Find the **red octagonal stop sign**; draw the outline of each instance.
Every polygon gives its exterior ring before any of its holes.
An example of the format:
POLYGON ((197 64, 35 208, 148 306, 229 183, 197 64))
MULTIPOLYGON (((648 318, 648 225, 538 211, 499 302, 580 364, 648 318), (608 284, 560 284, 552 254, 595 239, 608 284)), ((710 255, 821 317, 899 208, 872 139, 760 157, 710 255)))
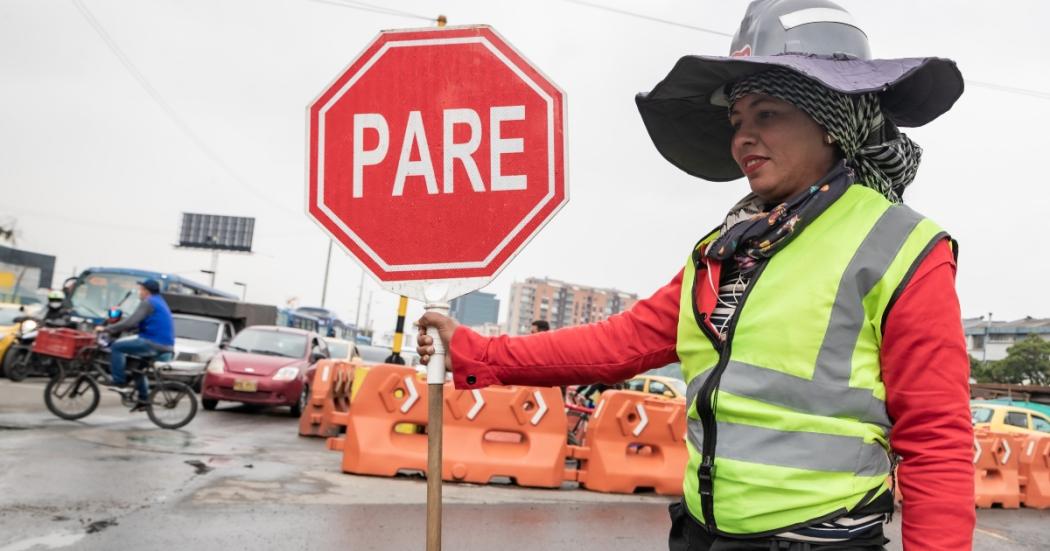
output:
POLYGON ((491 279, 567 200, 563 121, 565 102, 563 93, 489 27, 382 32, 309 107, 308 213, 383 282, 470 278, 483 282, 491 279))

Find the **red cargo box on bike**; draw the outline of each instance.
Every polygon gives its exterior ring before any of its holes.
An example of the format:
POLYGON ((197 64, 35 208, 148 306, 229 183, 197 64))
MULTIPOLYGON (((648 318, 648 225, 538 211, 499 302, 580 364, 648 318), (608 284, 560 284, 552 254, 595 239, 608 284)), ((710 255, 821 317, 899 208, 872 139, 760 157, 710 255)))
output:
POLYGON ((33 353, 51 356, 66 359, 74 359, 79 351, 86 346, 93 344, 95 338, 92 334, 65 328, 41 328, 33 345, 32 349, 33 353))

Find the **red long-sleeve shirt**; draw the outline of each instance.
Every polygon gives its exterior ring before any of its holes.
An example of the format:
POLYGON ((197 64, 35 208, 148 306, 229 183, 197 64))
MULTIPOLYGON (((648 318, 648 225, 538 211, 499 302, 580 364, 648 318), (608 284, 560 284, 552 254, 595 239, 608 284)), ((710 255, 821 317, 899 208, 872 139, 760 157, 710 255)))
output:
MULTIPOLYGON (((880 354, 887 409, 894 422, 891 438, 892 449, 903 458, 898 473, 903 500, 903 547, 908 551, 955 551, 971 548, 975 521, 972 452, 973 434, 969 411, 969 362, 962 331, 960 308, 954 286, 956 264, 947 241, 936 245, 914 274, 887 317, 880 354)), ((671 282, 627 311, 601 322, 520 337, 483 337, 462 326, 454 333, 450 348, 456 388, 478 388, 495 384, 549 386, 597 382, 615 383, 650 369, 678 361, 676 343, 682 273, 678 274, 671 282)))

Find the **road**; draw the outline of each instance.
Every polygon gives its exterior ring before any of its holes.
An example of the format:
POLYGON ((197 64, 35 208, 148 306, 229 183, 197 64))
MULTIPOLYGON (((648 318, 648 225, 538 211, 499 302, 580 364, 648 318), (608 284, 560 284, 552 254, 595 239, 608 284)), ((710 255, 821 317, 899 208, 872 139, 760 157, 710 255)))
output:
MULTIPOLYGON (((327 451, 322 440, 296 436, 297 424, 284 409, 254 409, 232 406, 201 413, 182 431, 166 431, 154 427, 143 414, 129 414, 113 396, 106 396, 96 413, 77 423, 54 418, 42 404, 42 381, 15 383, 0 379, 0 551, 26 551, 38 549, 184 549, 207 550, 267 549, 356 550, 421 549, 424 545, 426 485, 420 477, 379 478, 341 474, 339 453, 327 451)), ((666 549, 668 498, 649 495, 607 495, 565 487, 557 490, 526 489, 508 485, 445 484, 444 493, 443 548, 453 550, 666 549)), ((1050 511, 1018 510, 981 510, 975 549, 1013 550, 1050 548, 1050 511)), ((899 550, 899 514, 888 528, 891 551, 899 550)))

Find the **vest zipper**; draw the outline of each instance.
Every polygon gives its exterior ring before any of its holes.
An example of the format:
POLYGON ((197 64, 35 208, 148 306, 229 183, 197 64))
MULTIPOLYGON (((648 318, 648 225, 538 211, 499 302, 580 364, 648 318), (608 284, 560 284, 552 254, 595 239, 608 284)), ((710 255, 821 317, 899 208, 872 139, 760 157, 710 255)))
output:
MULTIPOLYGON (((715 468, 714 462, 717 439, 717 430, 712 399, 719 384, 721 376, 728 364, 732 340, 740 313, 755 284, 768 264, 768 259, 759 265, 730 318, 725 341, 713 338, 705 323, 706 313, 698 316, 702 330, 713 342, 719 352, 719 361, 701 387, 696 400, 697 412, 703 427, 702 460, 698 469, 699 489, 702 513, 707 531, 712 534, 716 534, 717 526, 713 511, 713 479, 715 468)), ((694 311, 698 310, 695 294, 691 297, 694 304, 694 311)))

